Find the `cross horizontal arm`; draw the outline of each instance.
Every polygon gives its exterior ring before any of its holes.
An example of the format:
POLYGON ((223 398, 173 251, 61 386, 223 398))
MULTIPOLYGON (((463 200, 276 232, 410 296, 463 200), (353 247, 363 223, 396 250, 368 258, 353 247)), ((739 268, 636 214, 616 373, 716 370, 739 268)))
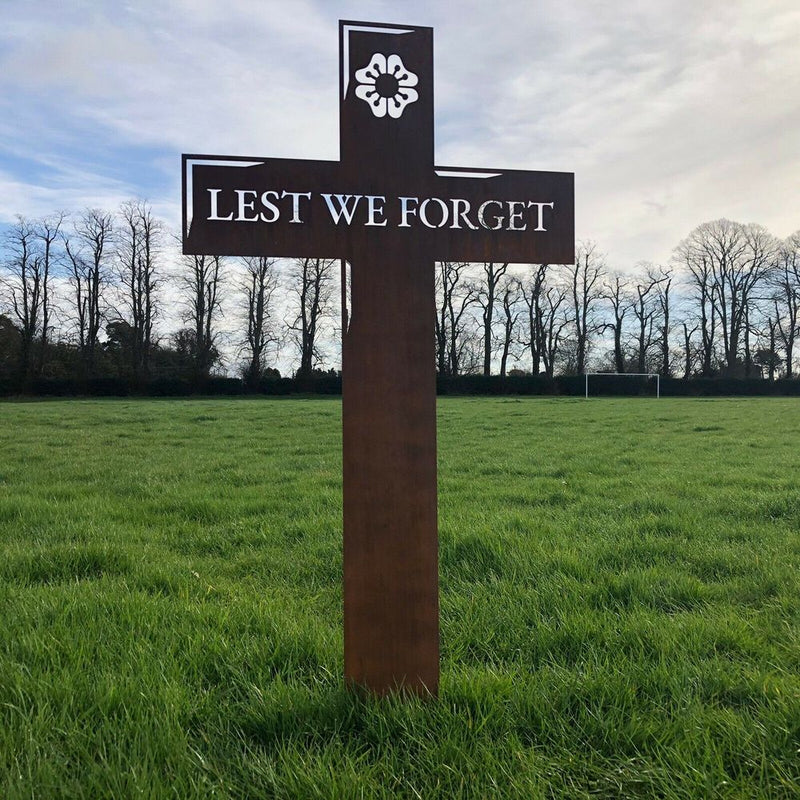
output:
POLYGON ((340 230, 326 224, 311 201, 312 197, 335 192, 340 184, 340 162, 310 160, 250 158, 206 155, 184 155, 184 254, 289 257, 344 257, 347 249, 340 230))
POLYGON ((368 243, 376 249, 424 241, 432 258, 437 260, 569 263, 573 257, 573 175, 568 173, 468 169, 453 167, 434 167, 423 177, 353 174, 339 162, 206 156, 185 156, 185 253, 287 257, 349 257, 368 243))
POLYGON ((571 263, 574 259, 574 177, 572 173, 434 167, 434 176, 427 188, 428 200, 420 200, 418 213, 428 225, 436 225, 436 235, 432 245, 434 257, 440 261, 498 261, 514 263, 571 263))

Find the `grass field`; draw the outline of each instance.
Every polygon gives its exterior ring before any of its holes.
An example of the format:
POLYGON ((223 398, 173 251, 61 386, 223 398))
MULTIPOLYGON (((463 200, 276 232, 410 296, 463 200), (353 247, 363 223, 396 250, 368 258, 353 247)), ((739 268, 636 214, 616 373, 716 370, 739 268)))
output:
POLYGON ((540 798, 786 798, 800 796, 800 408, 795 399, 525 399, 444 399, 439 402, 442 688, 438 701, 363 700, 342 690, 340 406, 339 400, 68 401, 0 404, 0 798, 540 798))

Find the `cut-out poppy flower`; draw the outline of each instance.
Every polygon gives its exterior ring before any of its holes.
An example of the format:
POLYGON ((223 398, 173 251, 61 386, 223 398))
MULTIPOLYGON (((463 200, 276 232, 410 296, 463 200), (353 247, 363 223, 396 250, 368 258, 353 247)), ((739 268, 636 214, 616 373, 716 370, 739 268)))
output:
POLYGON ((387 114, 393 118, 399 118, 408 104, 418 100, 418 92, 413 88, 418 82, 417 75, 406 69, 399 55, 386 56, 375 52, 367 66, 355 72, 355 78, 358 83, 355 92, 356 96, 368 103, 374 115, 380 118, 387 114))

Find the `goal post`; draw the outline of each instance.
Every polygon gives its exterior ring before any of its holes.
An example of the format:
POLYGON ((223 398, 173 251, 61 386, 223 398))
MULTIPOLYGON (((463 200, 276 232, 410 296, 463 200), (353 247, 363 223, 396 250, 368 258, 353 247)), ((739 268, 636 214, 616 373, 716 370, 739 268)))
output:
POLYGON ((649 379, 656 378, 656 397, 660 398, 660 373, 628 373, 606 372, 592 372, 590 373, 584 373, 585 377, 585 398, 588 399, 589 395, 589 377, 644 377, 649 379))

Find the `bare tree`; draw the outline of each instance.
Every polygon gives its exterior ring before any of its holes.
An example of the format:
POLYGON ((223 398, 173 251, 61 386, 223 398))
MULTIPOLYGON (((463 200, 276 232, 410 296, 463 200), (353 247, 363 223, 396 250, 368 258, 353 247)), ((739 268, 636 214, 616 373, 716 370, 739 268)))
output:
POLYGON ((531 274, 526 282, 520 284, 521 295, 526 308, 528 340, 521 343, 529 348, 531 358, 531 372, 533 376, 539 374, 541 368, 543 344, 543 312, 542 297, 549 265, 543 264, 532 266, 531 274))
POLYGON ((435 334, 436 344, 436 356, 437 372, 442 375, 450 374, 450 319, 454 296, 462 280, 462 275, 467 266, 464 262, 445 262, 436 263, 435 289, 436 295, 435 334))
POLYGON ((64 234, 63 241, 69 267, 69 279, 72 289, 75 314, 74 319, 78 334, 78 343, 86 374, 93 374, 95 367, 103 312, 101 306, 103 289, 108 280, 106 262, 113 235, 113 218, 111 214, 95 209, 86 210, 73 227, 73 240, 64 234))
POLYGON ((697 325, 690 329, 687 321, 682 321, 682 327, 684 338, 684 365, 683 376, 685 379, 691 377, 693 366, 695 349, 693 345, 692 337, 698 329, 697 325))
POLYGON ((195 378, 200 379, 208 376, 212 367, 219 357, 216 345, 216 319, 221 311, 220 300, 220 268, 222 262, 220 256, 196 255, 184 256, 184 271, 181 277, 181 284, 188 295, 187 302, 187 310, 184 320, 192 325, 192 340, 190 349, 194 366, 195 378))
POLYGON ((559 352, 562 342, 564 331, 571 322, 566 311, 567 307, 568 290, 563 286, 553 285, 546 288, 542 295, 541 303, 540 328, 540 341, 541 353, 546 375, 552 379, 555 372, 555 365, 559 356, 559 352))
POLYGON ((20 336, 20 360, 19 369, 21 378, 26 381, 33 373, 33 347, 35 338, 41 327, 41 311, 43 288, 43 262, 36 248, 37 239, 34 226, 25 218, 18 216, 16 222, 11 226, 6 235, 6 245, 10 255, 7 267, 8 276, 5 281, 12 311, 19 324, 20 336))
MULTIPOLYGON (((687 264, 696 284, 701 290, 701 302, 705 319, 705 306, 709 297, 718 319, 723 341, 724 360, 728 371, 736 371, 740 362, 740 353, 747 331, 752 303, 756 298, 756 289, 766 276, 775 256, 776 244, 772 236, 760 225, 744 225, 724 219, 701 224, 677 247, 681 260, 687 264)), ((704 374, 710 373, 710 359, 707 352, 704 356, 704 374)), ((704 336, 709 332, 705 324, 701 323, 704 336)))
POLYGON ((633 301, 625 277, 618 272, 603 284, 603 298, 609 302, 613 315, 613 321, 604 325, 612 329, 614 340, 614 368, 617 373, 625 373, 625 356, 622 343, 624 321, 627 314, 633 306, 633 301))
POLYGON ((554 374, 555 366, 564 337, 564 331, 570 321, 566 312, 568 290, 558 279, 551 265, 534 265, 527 282, 521 283, 520 288, 527 318, 528 340, 520 342, 531 350, 532 375, 542 372, 552 379, 554 374))
POLYGON ((66 213, 59 212, 51 216, 42 218, 35 226, 35 233, 40 242, 42 290, 41 297, 41 324, 39 357, 37 371, 40 375, 44 366, 51 325, 50 318, 52 312, 50 279, 55 259, 54 245, 58 238, 66 213))
POLYGON ((20 360, 20 372, 23 380, 42 373, 51 328, 52 300, 51 278, 56 258, 55 244, 65 216, 62 211, 54 215, 32 222, 19 216, 6 235, 6 243, 11 256, 8 266, 9 276, 7 280, 11 308, 20 324, 21 333, 20 360))
POLYGON ((660 323, 659 335, 661 354, 661 362, 659 371, 662 376, 671 376, 671 357, 670 345, 671 319, 670 292, 672 284, 672 270, 668 267, 661 267, 656 286, 660 323))
POLYGON ((503 313, 503 336, 501 350, 500 377, 506 377, 508 359, 510 354, 518 319, 521 313, 519 302, 521 295, 521 284, 519 280, 511 276, 507 276, 499 287, 503 313))
POLYGON ((333 285, 337 263, 333 260, 307 258, 293 260, 290 275, 291 291, 295 294, 297 302, 296 315, 289 328, 293 335, 300 354, 300 366, 296 373, 299 376, 309 376, 321 358, 320 341, 320 333, 326 317, 330 314, 333 285))
POLYGON ((461 371, 468 342, 467 324, 469 319, 469 309, 476 301, 476 289, 465 280, 469 265, 463 262, 438 262, 437 267, 436 283, 437 307, 435 326, 437 357, 437 369, 441 375, 458 375, 461 371))
POLYGON ((591 337, 600 327, 594 315, 598 301, 601 297, 601 282, 605 272, 603 260, 595 242, 580 242, 577 249, 575 262, 571 269, 571 296, 574 315, 572 319, 575 336, 575 369, 578 374, 585 373, 591 337))
MULTIPOLYGON (((746 378, 751 376, 753 362, 752 336, 755 335, 757 341, 762 342, 773 323, 769 323, 770 278, 774 275, 782 244, 761 225, 750 224, 744 226, 744 235, 747 242, 747 263, 744 271, 748 279, 742 282, 742 294, 744 309, 744 353, 746 378)), ((768 362, 774 360, 770 355, 768 362)), ((771 330, 774 339, 775 330, 771 330)), ((774 340, 771 347, 774 351, 774 340)))
POLYGON ((247 319, 247 336, 243 348, 246 359, 244 370, 245 382, 252 385, 262 377, 266 369, 266 354, 269 346, 278 343, 278 337, 272 323, 273 303, 273 296, 279 285, 276 260, 261 256, 243 259, 246 270, 245 282, 243 286, 247 319))
POLYGON ((647 368, 647 359, 650 348, 654 340, 653 334, 655 321, 656 307, 655 289, 659 281, 651 265, 641 265, 645 267, 645 276, 637 282, 635 287, 636 297, 632 306, 633 313, 637 323, 636 350, 636 370, 642 374, 647 368))
MULTIPOLYGON (((699 313, 699 328, 701 337, 700 348, 701 373, 705 378, 713 374, 716 346, 717 322, 715 296, 715 286, 711 260, 702 247, 697 246, 691 236, 677 246, 674 257, 687 271, 693 300, 699 313)), ((685 324, 685 335, 688 329, 685 324)))
POLYGON ((709 257, 714 279, 714 299, 722 330, 726 366, 729 370, 735 368, 739 350, 739 340, 744 323, 745 304, 740 287, 747 245, 740 225, 724 219, 701 226, 697 230, 702 232, 699 245, 709 257))
POLYGON ((483 375, 491 375, 491 363, 493 351, 493 319, 499 284, 501 280, 506 274, 508 267, 508 263, 498 264, 494 262, 484 262, 482 278, 475 290, 476 301, 482 310, 483 375))
POLYGON ((758 339, 762 332, 756 329, 755 320, 751 321, 751 315, 754 309, 749 302, 744 307, 743 341, 744 369, 744 377, 751 377, 753 370, 753 361, 751 345, 751 335, 755 334, 758 339))
POLYGON ((784 355, 786 377, 791 378, 793 374, 794 346, 800 332, 800 230, 788 238, 779 249, 776 266, 773 275, 775 320, 784 355))
POLYGON ((138 379, 148 375, 150 358, 154 344, 154 323, 158 312, 157 291, 160 284, 157 271, 157 256, 162 230, 162 224, 154 218, 150 206, 144 201, 128 201, 121 206, 117 253, 124 315, 120 315, 130 327, 131 335, 130 365, 133 373, 138 379))

